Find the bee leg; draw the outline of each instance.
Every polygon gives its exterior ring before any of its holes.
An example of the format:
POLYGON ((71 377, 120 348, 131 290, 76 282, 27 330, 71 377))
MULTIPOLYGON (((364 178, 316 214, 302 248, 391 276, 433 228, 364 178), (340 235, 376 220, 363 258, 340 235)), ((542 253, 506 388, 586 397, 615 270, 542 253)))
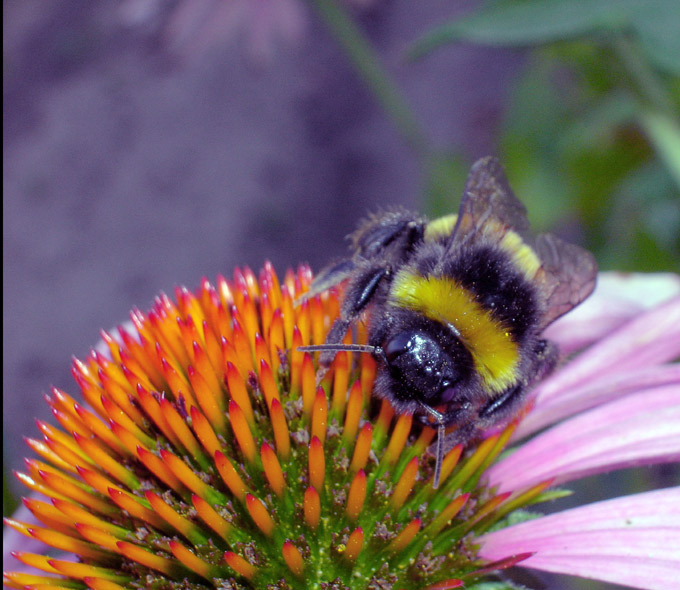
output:
POLYGON ((445 434, 445 418, 443 414, 425 403, 421 403, 421 407, 426 413, 427 417, 431 417, 434 418, 437 429, 436 457, 435 470, 433 478, 433 489, 437 489, 439 486, 441 474, 441 469, 443 458, 443 445, 445 434))
POLYGON ((350 290, 353 291, 353 298, 346 297, 345 303, 343 311, 355 318, 366 308, 373 298, 381 281, 390 274, 390 269, 384 265, 366 269, 350 286, 350 290))
POLYGON ((436 458, 435 471, 433 479, 433 489, 437 489, 440 483, 442 462, 445 454, 458 444, 467 444, 479 431, 477 424, 477 415, 471 404, 464 403, 442 413, 424 403, 420 405, 426 414, 419 416, 420 421, 431 427, 437 425, 437 443, 429 447, 428 452, 434 454, 436 458), (445 431, 446 427, 454 424, 459 427, 447 435, 445 431), (427 418, 434 417, 434 424, 427 418))
MULTIPOLYGON (((389 273, 389 269, 383 266, 369 268, 362 272, 348 287, 339 318, 334 321, 324 344, 337 344, 341 343, 347 331, 372 300, 381 282, 389 273)), ((337 351, 323 351, 319 360, 320 367, 329 368, 337 351)))
MULTIPOLYGON (((343 339, 352 322, 352 319, 347 319, 341 316, 332 325, 325 342, 327 344, 339 344, 343 339)), ((322 367, 325 373, 330 366, 337 352, 333 350, 325 350, 321 352, 319 359, 319 363, 320 371, 322 367)))
POLYGON ((526 397, 526 393, 529 387, 542 379, 554 369, 559 357, 559 350, 555 344, 547 340, 539 340, 535 346, 536 359, 529 377, 522 382, 508 389, 489 401, 479 410, 477 423, 480 431, 498 424, 505 417, 512 416, 518 412, 526 397))
MULTIPOLYGON (((340 344, 348 330, 372 300, 382 280, 390 274, 390 268, 383 266, 376 266, 365 269, 348 286, 339 317, 334 322, 325 341, 324 345, 333 345, 340 344)), ((315 378, 318 387, 326 374, 338 350, 337 348, 322 350, 319 360, 319 368, 315 378)), ((381 350, 377 347, 372 347, 376 353, 381 350)))
POLYGON ((559 360, 559 350, 556 344, 548 340, 542 339, 537 342, 535 347, 536 361, 534 369, 534 373, 528 383, 531 384, 538 382, 550 373, 556 366, 559 360))
POLYGON ((497 421, 500 416, 510 414, 522 400, 525 388, 523 384, 519 384, 514 387, 510 388, 497 397, 486 403, 479 411, 479 419, 485 423, 489 421, 497 421))
POLYGON ((474 419, 471 419, 468 423, 462 424, 455 430, 444 436, 443 449, 443 453, 446 454, 459 444, 465 446, 472 441, 476 440, 479 434, 481 433, 474 419))
POLYGON ((355 267, 354 261, 350 259, 346 259, 335 263, 324 269, 316 275, 312 284, 307 292, 301 294, 296 300, 296 304, 320 294, 334 286, 339 284, 350 276, 355 267))

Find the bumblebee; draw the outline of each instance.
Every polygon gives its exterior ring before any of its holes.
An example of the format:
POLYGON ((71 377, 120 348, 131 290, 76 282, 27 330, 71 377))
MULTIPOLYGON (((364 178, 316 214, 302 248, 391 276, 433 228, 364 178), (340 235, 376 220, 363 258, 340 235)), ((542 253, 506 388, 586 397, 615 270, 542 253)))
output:
POLYGON ((513 195, 498 159, 488 157, 475 162, 467 180, 458 213, 432 221, 404 211, 392 211, 364 219, 350 238, 353 255, 323 270, 312 283, 308 296, 313 296, 346 281, 340 316, 331 327, 325 344, 301 347, 304 351, 321 351, 320 365, 327 368, 338 351, 344 350, 370 353, 378 361, 374 394, 389 400, 397 413, 412 413, 423 423, 438 427, 434 487, 438 486, 444 448, 475 441, 484 431, 505 423, 521 410, 530 386, 555 367, 559 354, 555 345, 540 336, 548 325, 583 301, 594 289, 597 267, 591 253, 551 235, 541 235, 532 241, 527 234, 529 226, 524 205, 513 195), (363 316, 368 321, 367 345, 341 343, 349 328, 363 316), (446 428, 456 427, 446 436, 446 428))

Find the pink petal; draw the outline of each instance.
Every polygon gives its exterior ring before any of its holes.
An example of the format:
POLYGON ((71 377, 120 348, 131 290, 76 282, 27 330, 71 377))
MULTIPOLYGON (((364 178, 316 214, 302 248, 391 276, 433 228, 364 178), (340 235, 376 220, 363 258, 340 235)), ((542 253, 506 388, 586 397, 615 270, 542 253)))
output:
POLYGON ((633 495, 579 507, 519 524, 484 535, 478 540, 481 544, 480 557, 493 561, 516 553, 531 552, 535 553, 519 565, 523 567, 593 578, 634 587, 655 590, 666 590, 677 586, 680 567, 680 487, 633 495))
POLYGON ((600 378, 591 380, 565 390, 558 396, 552 396, 542 399, 521 422, 514 434, 513 439, 519 439, 570 416, 620 397, 645 389, 669 385, 680 386, 680 364, 645 367, 640 369, 609 373, 600 378))
POLYGON ((568 353, 577 350, 602 338, 627 321, 640 314, 646 309, 650 309, 671 298, 680 295, 680 276, 669 273, 645 274, 637 273, 604 272, 599 274, 595 291, 585 302, 550 326, 545 333, 547 338, 558 343, 563 353, 568 353))
POLYGON ((622 371, 629 371, 662 364, 676 359, 680 354, 680 297, 676 297, 659 306, 640 315, 622 326, 559 369, 539 385, 534 391, 536 408, 555 397, 559 397, 572 388, 585 384, 589 381, 622 371))
POLYGON ((539 435, 496 463, 487 472, 490 485, 499 485, 499 492, 527 487, 553 477, 556 484, 594 474, 632 466, 680 460, 680 387, 675 385, 641 391, 577 416, 539 435))

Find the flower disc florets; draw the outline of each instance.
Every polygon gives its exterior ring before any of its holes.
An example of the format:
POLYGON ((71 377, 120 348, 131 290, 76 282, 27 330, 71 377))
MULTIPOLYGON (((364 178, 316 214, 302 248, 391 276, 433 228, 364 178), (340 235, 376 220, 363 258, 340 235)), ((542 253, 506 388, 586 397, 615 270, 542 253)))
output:
POLYGON ((519 507, 540 499, 546 483, 521 492, 496 495, 479 482, 484 471, 503 449, 515 425, 489 438, 463 460, 458 446, 444 457, 440 488, 432 489, 433 459, 427 452, 435 430, 414 426, 411 415, 395 415, 389 403, 370 397, 376 366, 371 356, 340 352, 317 387, 315 359, 297 347, 322 343, 340 307, 336 290, 296 304, 296 299, 309 288, 312 273, 305 267, 287 274, 282 287, 270 264, 257 277, 248 269, 236 271, 232 282, 220 277, 215 287, 205 279, 196 293, 178 288, 175 302, 163 294, 148 313, 132 312, 133 328, 119 328, 120 339, 103 333, 108 352, 94 351, 85 361, 74 360, 73 372, 85 402, 55 388, 48 400, 62 429, 38 421, 43 440, 27 439, 40 459, 26 459, 27 471, 16 476, 36 494, 23 500, 40 524, 6 520, 16 530, 70 556, 55 557, 16 551, 15 558, 37 570, 33 573, 5 572, 5 584, 10 587, 56 587, 113 590, 121 588, 322 589, 397 589, 454 588, 523 559, 521 554, 490 565, 477 558, 476 536, 519 507))

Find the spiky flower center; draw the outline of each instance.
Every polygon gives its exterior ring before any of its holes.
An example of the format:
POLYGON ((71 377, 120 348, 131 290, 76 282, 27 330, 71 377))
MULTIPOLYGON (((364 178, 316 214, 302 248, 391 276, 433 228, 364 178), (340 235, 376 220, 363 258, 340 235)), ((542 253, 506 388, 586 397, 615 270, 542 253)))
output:
MULTIPOLYGON (((315 359, 297 347, 322 343, 340 307, 336 290, 295 304, 312 280, 308 267, 287 274, 282 287, 270 264, 257 277, 248 269, 236 271, 232 282, 220 277, 215 287, 205 279, 195 294, 178 288, 175 301, 160 295, 150 312, 132 311, 134 330, 119 328, 119 340, 104 332, 109 354, 94 352, 84 361, 75 361, 72 370, 86 404, 55 388, 48 402, 63 430, 38 421, 43 438, 27 440, 40 459, 26 459, 27 471, 16 476, 38 496, 23 500, 41 525, 6 520, 15 529, 56 549, 76 555, 78 560, 16 552, 17 559, 45 573, 4 573, 7 587, 41 586, 114 590, 119 588, 324 589, 454 588, 493 569, 508 566, 524 556, 511 556, 500 564, 483 564, 476 556, 475 537, 512 511, 540 497, 546 483, 518 494, 495 494, 480 483, 484 471, 506 445, 514 426, 489 438, 462 462, 460 446, 453 449, 444 458, 440 488, 432 489, 433 458, 426 453, 435 433, 431 428, 414 426, 411 415, 395 415, 389 403, 370 398, 376 367, 371 356, 340 352, 317 387, 315 359)), ((360 324, 358 338, 366 340, 360 324)))

